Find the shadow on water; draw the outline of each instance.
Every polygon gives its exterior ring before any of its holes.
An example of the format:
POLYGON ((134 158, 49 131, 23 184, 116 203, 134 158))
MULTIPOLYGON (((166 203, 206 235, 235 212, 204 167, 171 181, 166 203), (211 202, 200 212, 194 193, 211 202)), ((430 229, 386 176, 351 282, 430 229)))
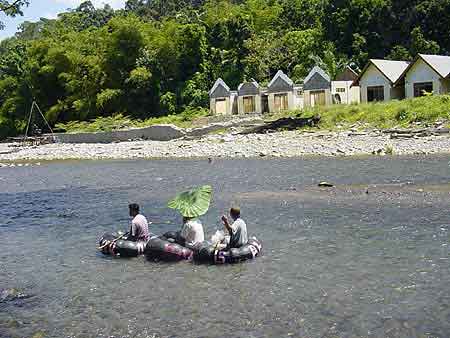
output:
POLYGON ((412 337, 447 337, 450 330, 450 280, 448 209, 450 174, 447 157, 392 157, 386 158, 336 159, 217 160, 210 164, 205 161, 78 161, 47 163, 39 167, 3 169, 0 184, 0 234, 2 241, 0 253, 0 289, 21 289, 32 298, 0 303, 0 337, 30 337, 41 330, 48 337, 303 337, 313 338, 412 337), (127 228, 127 203, 141 203, 145 215, 152 221, 151 230, 157 234, 180 227, 179 215, 166 207, 166 201, 181 189, 207 183, 214 185, 214 196, 210 212, 202 218, 208 238, 220 227, 219 217, 234 203, 241 206, 251 234, 255 234, 264 242, 263 255, 253 261, 235 265, 219 266, 197 265, 186 262, 173 264, 150 262, 144 258, 120 259, 104 256, 95 250, 99 236, 108 231, 127 228), (318 188, 317 183, 323 180, 334 182, 335 188, 318 188))

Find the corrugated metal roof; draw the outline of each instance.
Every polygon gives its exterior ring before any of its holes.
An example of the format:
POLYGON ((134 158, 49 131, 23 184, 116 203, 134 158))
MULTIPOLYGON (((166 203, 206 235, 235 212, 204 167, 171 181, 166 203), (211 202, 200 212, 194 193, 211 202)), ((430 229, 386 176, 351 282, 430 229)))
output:
POLYGON ((209 92, 209 95, 211 95, 217 88, 220 85, 225 88, 229 93, 230 89, 224 81, 220 78, 218 78, 209 92))
POLYGON ((277 79, 280 78, 284 80, 288 85, 293 86, 293 82, 282 70, 278 70, 278 71, 269 83, 268 86, 269 89, 277 79))
POLYGON ((419 56, 435 70, 440 76, 444 78, 450 75, 450 56, 437 55, 433 55, 419 54, 419 56))
POLYGON ((376 66, 383 74, 391 83, 395 83, 400 77, 409 65, 409 62, 405 61, 384 60, 380 59, 370 59, 370 62, 376 66))
POLYGON ((315 73, 319 73, 327 82, 331 82, 330 76, 322 69, 318 66, 314 66, 313 68, 304 80, 305 85, 312 77, 315 73))

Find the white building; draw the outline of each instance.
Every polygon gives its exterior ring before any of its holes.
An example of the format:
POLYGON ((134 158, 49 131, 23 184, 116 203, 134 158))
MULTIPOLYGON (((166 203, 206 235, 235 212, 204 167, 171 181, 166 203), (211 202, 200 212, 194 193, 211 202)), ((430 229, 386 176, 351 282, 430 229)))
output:
POLYGON ((353 86, 353 82, 358 79, 358 74, 348 66, 339 74, 334 81, 331 82, 331 94, 333 98, 333 102, 336 104, 345 104, 360 103, 360 86, 353 86))
POLYGON ((410 98, 422 96, 426 93, 441 94, 450 93, 450 56, 432 55, 418 54, 414 61, 410 64, 397 81, 397 85, 404 85, 405 98, 410 98))
POLYGON ((405 61, 397 61, 387 60, 371 59, 360 74, 357 79, 353 84, 353 86, 360 86, 361 100, 362 103, 377 101, 388 101, 394 99, 401 99, 405 97, 404 88, 401 84, 395 85, 410 63, 405 61))

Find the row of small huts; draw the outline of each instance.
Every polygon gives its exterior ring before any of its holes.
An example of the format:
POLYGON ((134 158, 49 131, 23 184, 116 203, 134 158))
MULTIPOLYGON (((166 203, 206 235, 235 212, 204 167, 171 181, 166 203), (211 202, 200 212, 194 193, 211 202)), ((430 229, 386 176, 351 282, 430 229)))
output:
POLYGON ((450 56, 419 54, 412 62, 402 61, 371 59, 359 74, 348 67, 332 81, 326 72, 319 67, 314 67, 302 83, 296 84, 285 74, 280 69, 266 87, 262 87, 254 80, 240 84, 236 91, 231 90, 221 78, 217 79, 210 91, 210 110, 213 115, 245 114, 254 113, 273 113, 285 110, 293 110, 321 105, 361 103, 376 101, 388 101, 394 99, 410 98, 424 95, 425 93, 442 94, 450 92, 450 56))

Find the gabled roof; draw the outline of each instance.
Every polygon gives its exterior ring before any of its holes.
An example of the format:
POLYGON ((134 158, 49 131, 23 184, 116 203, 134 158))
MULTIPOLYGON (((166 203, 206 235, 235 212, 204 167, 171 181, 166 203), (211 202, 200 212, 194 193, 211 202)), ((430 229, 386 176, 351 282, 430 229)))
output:
POLYGON ((282 70, 278 70, 278 71, 269 83, 268 86, 269 89, 275 82, 278 78, 280 78, 290 86, 293 86, 294 83, 293 82, 282 70))
POLYGON ((213 86, 209 92, 209 95, 212 95, 216 89, 220 86, 221 86, 228 92, 230 92, 230 89, 224 81, 220 78, 218 78, 215 82, 213 86))
POLYGON ((406 74, 414 65, 419 59, 423 60, 426 64, 434 70, 440 77, 445 78, 450 77, 450 56, 436 55, 418 54, 414 60, 409 65, 404 71, 401 76, 397 81, 397 82, 404 78, 406 74))
POLYGON ((253 88, 253 91, 257 91, 259 92, 260 87, 257 81, 252 78, 249 82, 244 82, 239 85, 237 90, 239 94, 242 91, 248 91, 248 90, 252 91, 253 88))
POLYGON ((331 80, 329 75, 322 69, 318 66, 314 66, 313 68, 304 80, 305 85, 316 73, 317 73, 321 75, 327 82, 330 82, 331 80))
POLYGON ((352 85, 358 85, 361 78, 365 73, 370 66, 372 65, 379 71, 389 80, 392 85, 396 83, 408 66, 410 62, 406 61, 387 60, 377 59, 370 59, 358 77, 352 85))
POLYGON ((358 77, 358 73, 349 66, 347 65, 343 71, 336 76, 335 81, 355 81, 358 77))

